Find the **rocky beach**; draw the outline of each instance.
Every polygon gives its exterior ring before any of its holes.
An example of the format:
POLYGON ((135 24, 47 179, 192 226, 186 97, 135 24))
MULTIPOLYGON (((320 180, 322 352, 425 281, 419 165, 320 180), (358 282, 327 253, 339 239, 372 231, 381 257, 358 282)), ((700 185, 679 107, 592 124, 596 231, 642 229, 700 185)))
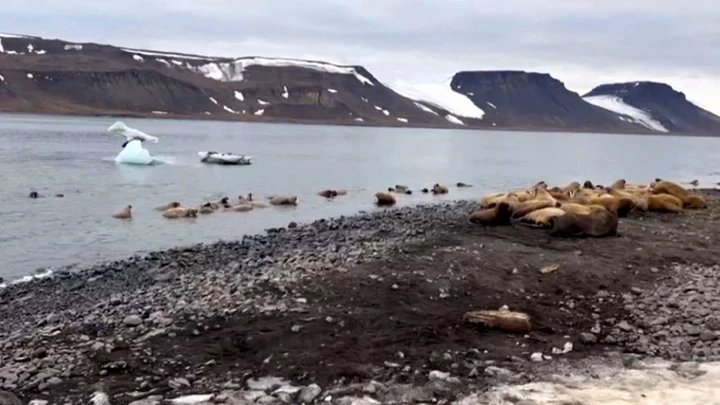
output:
MULTIPOLYGON (((560 384, 568 402, 575 399, 568 390, 586 393, 582 387, 644 369, 657 378, 639 388, 644 395, 671 377, 688 383, 714 373, 696 363, 720 360, 719 280, 720 191, 700 189, 709 207, 677 214, 634 213, 620 220, 617 237, 579 239, 551 238, 545 231, 520 227, 481 227, 466 221, 476 203, 471 201, 371 210, 354 215, 277 228, 241 240, 176 248, 12 285, 0 291, 0 388, 17 396, 22 403, 75 404, 100 403, 145 405, 167 403, 275 404, 280 403, 376 404, 381 403, 547 403, 530 384, 560 384), (504 305, 530 315, 532 330, 525 334, 488 328, 462 320, 465 311, 499 308, 504 305)), ((15 404, 14 398, 0 396, 0 404, 15 404)), ((629 397, 628 403, 643 403, 644 399, 629 397)))

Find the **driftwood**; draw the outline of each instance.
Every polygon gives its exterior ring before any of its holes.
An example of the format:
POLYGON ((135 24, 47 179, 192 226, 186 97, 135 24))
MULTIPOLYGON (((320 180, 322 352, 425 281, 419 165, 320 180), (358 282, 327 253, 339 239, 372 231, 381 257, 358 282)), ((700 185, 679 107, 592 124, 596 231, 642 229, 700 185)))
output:
POLYGON ((498 310, 478 310, 466 312, 463 317, 464 321, 478 324, 482 324, 490 328, 498 328, 509 332, 520 333, 528 333, 531 329, 530 317, 524 313, 515 311, 511 311, 505 305, 498 310))

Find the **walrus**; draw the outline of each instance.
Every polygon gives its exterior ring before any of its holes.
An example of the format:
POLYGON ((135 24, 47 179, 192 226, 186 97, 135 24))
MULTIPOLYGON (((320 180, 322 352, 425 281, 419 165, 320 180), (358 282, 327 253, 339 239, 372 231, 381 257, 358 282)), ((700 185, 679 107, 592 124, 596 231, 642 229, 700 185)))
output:
POLYGON ((318 195, 325 198, 333 198, 337 196, 338 194, 336 190, 331 189, 327 189, 319 192, 318 195))
POLYGON ((239 212, 246 212, 250 211, 254 209, 254 206, 248 202, 244 202, 235 205, 230 208, 232 211, 239 212))
POLYGON ((648 211, 652 212, 669 213, 679 213, 683 212, 683 202, 677 197, 667 194, 650 194, 646 196, 648 211))
POLYGON ((566 213, 565 215, 552 217, 549 220, 551 226, 550 235, 556 237, 603 237, 617 235, 618 217, 604 208, 597 206, 591 206, 589 214, 566 213))
POLYGON ((269 198, 271 206, 272 205, 297 205, 300 199, 296 196, 272 196, 269 198))
POLYGON ((587 180, 583 183, 582 188, 585 189, 594 189, 595 187, 591 181, 589 180, 587 180))
POLYGON ((447 187, 443 185, 437 183, 435 184, 434 184, 431 190, 433 194, 447 194, 449 191, 447 187))
POLYGON ((459 188, 465 188, 472 187, 472 185, 462 182, 457 182, 456 185, 459 188))
POLYGON ((127 205, 127 206, 118 212, 112 215, 113 218, 122 219, 131 219, 132 217, 132 207, 131 205, 127 205))
POLYGON ((395 204, 396 202, 396 198, 392 194, 384 192, 379 192, 375 194, 375 204, 379 206, 390 206, 395 204))
POLYGON ((605 209, 619 217, 626 217, 630 211, 632 211, 635 206, 632 199, 623 197, 618 198, 609 194, 604 194, 599 197, 590 199, 590 203, 593 205, 599 205, 604 207, 605 209))
POLYGON ((566 215, 565 211, 560 208, 556 207, 546 207, 531 212, 524 216, 517 219, 513 219, 512 222, 515 223, 517 222, 522 224, 531 225, 537 227, 543 227, 543 228, 551 226, 551 218, 558 216, 566 215))
POLYGON ((478 201, 478 205, 482 208, 491 208, 498 204, 499 202, 504 200, 509 197, 512 193, 499 192, 497 193, 492 193, 484 196, 478 201))
POLYGON ((481 199, 478 204, 481 209, 490 208, 494 208, 498 204, 502 202, 507 203, 510 207, 512 211, 521 202, 517 195, 513 193, 507 193, 509 194, 504 194, 490 200, 485 200, 481 199))
POLYGON ((395 185, 394 189, 398 192, 404 193, 405 191, 409 190, 409 187, 405 185, 395 185))
POLYGON ((428 188, 424 188, 420 191, 424 193, 429 193, 429 189, 428 188))
POLYGON ((534 189, 534 193, 533 200, 540 201, 548 201, 554 204, 557 203, 557 199, 550 194, 546 189, 537 187, 534 189))
POLYGON ((177 208, 181 206, 181 203, 176 201, 174 201, 167 204, 155 207, 154 209, 158 211, 165 211, 171 208, 177 208))
POLYGON ((544 181, 540 181, 531 187, 531 189, 540 188, 547 189, 548 186, 546 182, 544 181))
POLYGON ((171 219, 190 217, 197 217, 198 210, 193 208, 179 207, 173 207, 175 208, 170 208, 164 211, 162 215, 166 218, 171 219))
POLYGON ((586 215, 591 213, 593 205, 587 205, 576 203, 563 203, 559 208, 563 210, 564 212, 569 213, 586 215))
POLYGON ((649 186, 653 194, 667 194, 672 195, 680 199, 683 203, 683 208, 706 208, 707 205, 703 197, 688 190, 673 182, 660 180, 653 183, 649 186))
POLYGON ((695 179, 688 183, 691 185, 695 187, 699 186, 699 180, 695 179))
POLYGON ((210 206, 215 210, 219 209, 221 207, 225 208, 229 208, 230 206, 229 201, 229 197, 223 197, 223 198, 216 202, 209 202, 210 206))
POLYGON ((621 178, 612 183, 608 188, 619 190, 621 190, 625 189, 626 184, 626 180, 621 178))
POLYGON ((212 203, 208 202, 201 205, 197 212, 200 214, 210 214, 214 213, 215 209, 214 207, 213 209, 212 203))
POLYGON ((639 193, 635 193, 623 190, 616 189, 611 187, 605 190, 607 194, 611 195, 618 198, 627 198, 633 201, 634 206, 632 210, 637 211, 644 212, 648 210, 646 198, 639 193))
POLYGON ((581 188, 581 184, 579 182, 575 181, 574 181, 561 188, 561 191, 565 193, 569 193, 568 192, 577 190, 581 188))
POLYGON ((511 217, 515 219, 523 217, 534 211, 545 208, 552 207, 560 207, 560 203, 553 203, 549 201, 537 201, 533 200, 519 203, 513 207, 512 213, 511 217))
POLYGON ((478 210, 470 214, 468 221, 471 223, 489 226, 502 225, 510 225, 511 210, 510 205, 506 202, 502 201, 492 208, 478 210))

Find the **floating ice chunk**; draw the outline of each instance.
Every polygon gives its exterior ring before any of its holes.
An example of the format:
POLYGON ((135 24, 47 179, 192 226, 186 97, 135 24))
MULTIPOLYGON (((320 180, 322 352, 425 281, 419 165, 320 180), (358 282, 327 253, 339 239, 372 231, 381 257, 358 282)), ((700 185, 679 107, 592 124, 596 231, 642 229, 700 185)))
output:
POLYGON ((652 130, 662 132, 668 132, 668 129, 663 126, 659 121, 655 120, 649 112, 625 103, 623 99, 619 97, 610 95, 600 95, 596 96, 591 96, 583 98, 585 101, 596 106, 613 112, 617 114, 621 114, 632 118, 632 121, 652 130))
POLYGON ((408 119, 399 117, 396 118, 396 119, 401 122, 406 123, 408 123, 408 119))
POLYGON ((139 62, 144 62, 144 58, 142 56, 138 55, 133 55, 133 59, 139 62))
POLYGON ((209 97, 209 100, 213 103, 217 105, 218 103, 216 99, 212 97, 209 97))
POLYGON ((258 99, 258 103, 262 105, 269 105, 270 103, 260 99, 258 99))
POLYGON ((244 97, 243 93, 238 91, 234 91, 234 95, 236 99, 238 99, 240 101, 244 101, 244 97))
POLYGON ((117 163, 139 165, 149 165, 154 164, 155 160, 146 149, 143 148, 140 140, 134 139, 129 141, 120 153, 115 157, 114 161, 117 163))
POLYGON ((478 107, 464 94, 459 93, 453 90, 450 85, 450 81, 446 81, 442 83, 435 83, 420 85, 411 85, 403 82, 399 82, 391 88, 399 94, 416 101, 422 102, 424 104, 429 104, 448 111, 451 115, 471 118, 482 119, 485 114, 483 110, 478 107))
POLYGON ((117 121, 112 125, 108 128, 107 133, 111 135, 117 135, 125 137, 128 141, 135 140, 139 140, 142 142, 147 142, 158 143, 158 138, 154 137, 136 129, 128 127, 122 121, 117 121))
POLYGON ((287 99, 288 99, 289 95, 289 94, 288 90, 286 86, 285 87, 284 85, 283 90, 282 96, 287 99))
POLYGON ((337 93, 338 91, 336 89, 328 88, 328 91, 331 93, 337 93))
POLYGON ((68 51, 69 50, 82 50, 82 48, 83 46, 79 44, 67 44, 64 46, 64 50, 68 51))
POLYGON ((171 67, 171 65, 167 60, 160 58, 156 58, 156 61, 161 63, 165 65, 169 68, 171 67))
POLYGON ((258 110, 253 114, 259 116, 263 115, 265 110, 263 109, 259 109, 261 110, 258 110))
POLYGON ((228 107, 224 105, 223 104, 223 109, 228 112, 233 114, 237 114, 237 112, 228 107))
POLYGON ((34 78, 34 75, 31 73, 27 73, 27 78, 32 79, 34 78))
POLYGON ((461 120, 454 116, 450 114, 448 114, 444 117, 450 122, 459 125, 465 125, 461 120))

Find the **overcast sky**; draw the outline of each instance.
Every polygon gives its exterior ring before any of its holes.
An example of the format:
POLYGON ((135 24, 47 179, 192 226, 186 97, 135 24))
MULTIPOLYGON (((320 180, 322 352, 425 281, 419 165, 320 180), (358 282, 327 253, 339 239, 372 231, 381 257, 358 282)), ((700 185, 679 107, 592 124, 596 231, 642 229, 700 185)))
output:
POLYGON ((322 59, 338 63, 363 65, 382 81, 389 84, 399 80, 419 84, 444 81, 458 70, 513 69, 548 72, 581 94, 602 83, 623 81, 650 80, 667 82, 698 104, 720 114, 720 2, 716 0, 304 0, 63 0, 3 0, 0 15, 0 31, 80 41, 220 56, 262 55, 322 59))

